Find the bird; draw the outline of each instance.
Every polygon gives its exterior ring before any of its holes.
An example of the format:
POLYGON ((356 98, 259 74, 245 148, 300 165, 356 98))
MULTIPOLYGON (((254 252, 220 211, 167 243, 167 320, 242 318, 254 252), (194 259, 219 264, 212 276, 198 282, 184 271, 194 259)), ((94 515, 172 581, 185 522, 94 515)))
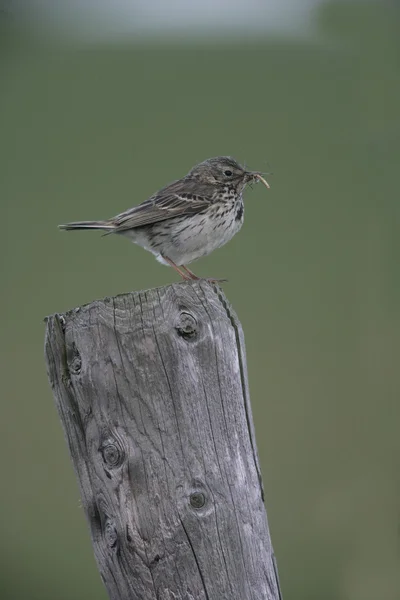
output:
MULTIPOLYGON (((145 249, 153 253, 158 261, 173 268, 185 280, 201 280, 186 266, 196 260, 209 254, 229 241, 241 229, 244 219, 243 191, 246 185, 261 182, 268 188, 270 187, 264 177, 265 173, 257 171, 250 171, 230 156, 218 156, 204 161, 196 165, 183 177, 169 184, 138 205, 107 220, 70 222, 59 226, 61 230, 101 230, 106 234, 118 234, 124 236, 145 249)), ((222 280, 210 279, 208 281, 216 282, 222 280)))

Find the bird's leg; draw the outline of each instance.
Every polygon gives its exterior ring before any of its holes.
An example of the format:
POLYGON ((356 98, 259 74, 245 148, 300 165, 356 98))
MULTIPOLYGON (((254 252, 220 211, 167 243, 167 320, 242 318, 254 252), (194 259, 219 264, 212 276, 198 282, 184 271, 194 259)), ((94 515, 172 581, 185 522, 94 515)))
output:
MULTIPOLYGON (((197 280, 195 281, 202 279, 197 276, 184 265, 177 266, 171 259, 163 255, 164 260, 175 270, 180 274, 183 279, 187 281, 190 280, 197 280)), ((226 282, 226 279, 218 279, 208 278, 205 280, 212 284, 226 282)))
POLYGON ((163 259, 175 270, 179 273, 184 280, 188 280, 192 279, 190 276, 183 271, 170 259, 166 256, 163 255, 163 259))
POLYGON ((184 265, 181 265, 182 269, 189 275, 191 279, 196 280, 198 280, 201 279, 197 276, 190 270, 184 265))

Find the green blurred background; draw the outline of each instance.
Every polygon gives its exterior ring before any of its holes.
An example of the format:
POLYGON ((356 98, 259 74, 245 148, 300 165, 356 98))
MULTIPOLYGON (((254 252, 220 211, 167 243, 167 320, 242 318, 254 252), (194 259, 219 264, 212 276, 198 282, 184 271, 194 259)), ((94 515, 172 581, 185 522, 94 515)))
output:
POLYGON ((137 203, 168 182, 185 174, 194 163, 218 154, 230 154, 257 170, 273 170, 270 193, 260 186, 247 194, 245 227, 232 242, 194 266, 199 275, 229 278, 224 290, 241 318, 246 338, 252 404, 265 487, 269 520, 285 600, 395 600, 400 598, 398 526, 400 503, 399 375, 400 258, 398 172, 400 153, 400 10, 397 2, 327 4, 319 13, 320 39, 309 42, 275 38, 270 40, 180 44, 157 42, 73 47, 32 37, 6 18, 1 21, 0 138, 2 226, 0 240, 1 280, 1 453, 4 459, 0 510, 1 598, 39 600, 105 600, 106 594, 97 571, 74 475, 46 376, 43 354, 44 316, 105 296, 163 285, 176 280, 175 272, 158 264, 150 254, 122 239, 102 237, 95 233, 60 233, 55 226, 65 221, 109 217, 137 203))

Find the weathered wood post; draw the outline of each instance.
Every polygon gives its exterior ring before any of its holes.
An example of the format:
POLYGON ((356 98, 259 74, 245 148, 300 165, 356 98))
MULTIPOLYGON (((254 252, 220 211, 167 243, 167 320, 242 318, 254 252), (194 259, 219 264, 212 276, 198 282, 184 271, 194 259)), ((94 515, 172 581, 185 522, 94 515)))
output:
POLYGON ((48 318, 45 345, 48 373, 78 479, 99 570, 111 600, 278 600, 280 596, 278 578, 267 522, 249 398, 244 342, 241 326, 221 290, 203 280, 109 298, 48 318))

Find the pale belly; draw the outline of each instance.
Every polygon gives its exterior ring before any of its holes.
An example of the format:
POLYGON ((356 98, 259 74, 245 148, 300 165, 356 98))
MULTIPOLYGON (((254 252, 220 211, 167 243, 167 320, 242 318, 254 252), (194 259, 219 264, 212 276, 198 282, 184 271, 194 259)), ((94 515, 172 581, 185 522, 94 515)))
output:
POLYGON ((189 217, 170 219, 156 224, 150 227, 133 230, 123 233, 134 242, 153 253, 159 261, 165 263, 163 256, 167 257, 177 265, 188 264, 210 253, 227 243, 242 227, 244 216, 243 204, 241 200, 237 200, 233 206, 223 208, 220 213, 225 211, 225 215, 212 213, 199 214, 189 217))

